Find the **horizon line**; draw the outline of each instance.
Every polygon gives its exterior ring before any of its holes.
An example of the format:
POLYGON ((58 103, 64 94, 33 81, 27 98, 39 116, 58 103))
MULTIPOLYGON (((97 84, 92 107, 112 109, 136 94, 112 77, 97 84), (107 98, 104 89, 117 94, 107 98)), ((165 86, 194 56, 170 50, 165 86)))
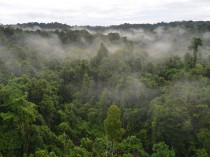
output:
POLYGON ((13 24, 15 23, 11 24, 4 24, 0 23, 0 25, 7 26, 14 25, 12 26, 16 25, 20 25, 32 23, 47 24, 60 23, 58 24, 66 25, 72 27, 83 27, 87 26, 92 27, 103 27, 118 26, 127 24, 131 25, 155 25, 163 23, 167 24, 171 23, 180 22, 178 23, 185 22, 210 22, 209 20, 178 20, 176 21, 171 21, 169 22, 165 21, 150 23, 152 22, 148 23, 150 22, 146 23, 129 23, 129 22, 127 23, 127 22, 119 24, 109 25, 87 25, 89 24, 85 25, 75 25, 77 24, 73 25, 72 23, 72 25, 65 23, 55 21, 49 22, 36 22, 38 21, 30 22, 19 23, 13 24))

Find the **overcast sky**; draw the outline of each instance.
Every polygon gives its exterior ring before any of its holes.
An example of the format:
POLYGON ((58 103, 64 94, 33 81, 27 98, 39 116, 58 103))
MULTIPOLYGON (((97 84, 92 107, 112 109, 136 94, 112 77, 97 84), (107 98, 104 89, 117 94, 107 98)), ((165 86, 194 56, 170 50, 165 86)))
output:
POLYGON ((0 0, 0 23, 5 24, 11 24, 31 22, 58 22, 65 23, 71 25, 113 25, 125 23, 151 23, 176 21, 187 20, 192 20, 196 21, 201 20, 206 21, 210 21, 210 0, 0 0))

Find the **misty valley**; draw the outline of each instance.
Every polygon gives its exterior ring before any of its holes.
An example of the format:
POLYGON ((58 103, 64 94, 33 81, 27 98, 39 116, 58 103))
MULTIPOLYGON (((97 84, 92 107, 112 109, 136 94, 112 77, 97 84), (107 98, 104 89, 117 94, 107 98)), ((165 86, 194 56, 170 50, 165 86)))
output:
POLYGON ((12 25, 0 25, 0 157, 206 157, 210 156, 210 22, 198 21, 181 21, 177 22, 150 24, 132 24, 126 23, 121 25, 101 26, 71 26, 59 23, 41 23, 35 22, 12 25))

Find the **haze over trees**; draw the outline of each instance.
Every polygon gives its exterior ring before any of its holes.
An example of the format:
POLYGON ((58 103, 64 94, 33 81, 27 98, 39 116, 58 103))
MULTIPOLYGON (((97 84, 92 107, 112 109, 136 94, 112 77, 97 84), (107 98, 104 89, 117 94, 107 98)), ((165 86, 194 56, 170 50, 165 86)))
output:
POLYGON ((7 157, 104 157, 112 156, 131 157, 206 157, 210 156, 210 22, 203 22, 183 21, 178 22, 151 24, 125 24, 107 27, 99 26, 94 27, 90 26, 70 26, 58 23, 29 23, 13 25, 0 26, 0 156, 7 157))

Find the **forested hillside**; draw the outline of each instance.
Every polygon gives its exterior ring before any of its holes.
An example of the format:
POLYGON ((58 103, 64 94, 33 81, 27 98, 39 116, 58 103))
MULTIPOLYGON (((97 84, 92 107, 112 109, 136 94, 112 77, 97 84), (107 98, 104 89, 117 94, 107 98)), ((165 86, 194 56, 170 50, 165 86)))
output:
POLYGON ((125 157, 206 157, 210 156, 210 22, 189 22, 182 22, 136 25, 128 24, 106 27, 99 26, 93 27, 89 26, 81 27, 64 25, 59 23, 41 24, 37 23, 19 24, 11 26, 0 26, 0 156, 5 157, 106 157, 114 156, 125 157))

